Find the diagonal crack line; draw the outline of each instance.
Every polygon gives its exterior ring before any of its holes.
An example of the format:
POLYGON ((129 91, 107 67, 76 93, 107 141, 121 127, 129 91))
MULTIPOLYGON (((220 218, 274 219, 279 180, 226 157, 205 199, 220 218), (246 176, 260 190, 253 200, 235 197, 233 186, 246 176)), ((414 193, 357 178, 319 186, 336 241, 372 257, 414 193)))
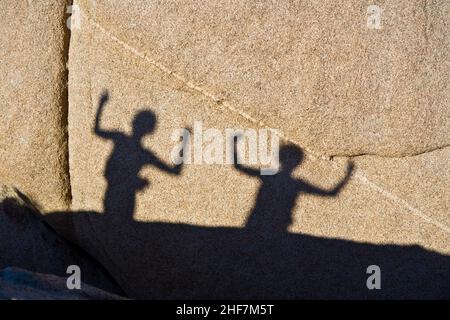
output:
MULTIPOLYGON (((139 57, 160 70, 178 80, 191 89, 209 98, 219 106, 224 107, 230 111, 238 114, 253 124, 269 130, 274 130, 266 125, 264 122, 253 117, 249 114, 235 107, 220 97, 212 93, 197 85, 181 75, 155 60, 151 58, 144 52, 139 51, 107 30, 95 20, 87 16, 80 10, 83 17, 88 21, 96 28, 113 41, 128 51, 139 57)), ((450 235, 450 227, 432 218, 424 213, 401 198, 390 192, 381 186, 369 180, 365 173, 359 168, 359 172, 355 172, 354 176, 361 182, 390 200, 394 203, 410 212, 416 217, 429 224, 431 224, 450 235)), ((298 141, 287 136, 281 130, 277 132, 271 131, 286 141, 301 147, 314 158, 318 160, 324 160, 330 162, 334 169, 339 169, 338 163, 328 156, 317 154, 313 151, 303 147, 298 141)))
POLYGON ((440 151, 450 147, 450 144, 446 144, 441 146, 425 149, 424 151, 412 154, 394 156, 390 156, 382 155, 375 153, 370 153, 348 154, 344 154, 346 153, 338 154, 334 154, 329 156, 331 159, 337 157, 344 157, 353 159, 361 157, 366 157, 366 156, 378 158, 383 159, 394 159, 392 160, 401 159, 411 159, 411 158, 440 151))
MULTIPOLYGON (((253 124, 266 129, 270 130, 275 133, 272 128, 267 125, 264 121, 257 119, 246 112, 236 108, 222 98, 210 92, 190 81, 181 75, 175 72, 164 65, 149 57, 148 57, 146 53, 139 51, 114 35, 108 31, 96 21, 82 13, 83 17, 99 30, 125 49, 146 61, 162 71, 178 80, 191 89, 209 98, 218 105, 224 107, 230 111, 238 114, 253 124)), ((310 149, 302 146, 302 149, 311 154, 314 158, 324 160, 330 160, 330 156, 321 155, 310 149)), ((285 140, 296 145, 301 146, 301 144, 280 131, 278 131, 278 135, 285 140)))

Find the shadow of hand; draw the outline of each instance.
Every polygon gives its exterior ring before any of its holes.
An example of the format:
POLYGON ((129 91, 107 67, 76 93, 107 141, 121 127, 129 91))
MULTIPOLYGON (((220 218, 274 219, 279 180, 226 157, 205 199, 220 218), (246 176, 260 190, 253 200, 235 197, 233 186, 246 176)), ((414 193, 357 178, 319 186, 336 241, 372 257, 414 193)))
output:
POLYGON ((354 170, 355 166, 353 161, 349 161, 347 167, 347 176, 351 176, 351 175, 354 170))

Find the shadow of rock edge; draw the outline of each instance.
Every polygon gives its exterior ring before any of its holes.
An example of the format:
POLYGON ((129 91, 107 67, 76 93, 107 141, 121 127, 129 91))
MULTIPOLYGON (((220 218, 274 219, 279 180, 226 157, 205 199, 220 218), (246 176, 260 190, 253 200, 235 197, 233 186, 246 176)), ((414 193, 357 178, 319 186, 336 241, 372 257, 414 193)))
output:
POLYGON ((252 229, 240 228, 213 228, 181 224, 140 222, 118 216, 101 214, 96 212, 58 212, 47 214, 46 221, 72 221, 74 240, 107 268, 107 273, 94 259, 60 237, 36 216, 36 212, 18 199, 6 198, 0 203, 0 268, 15 266, 37 272, 65 276, 67 265, 78 264, 82 271, 82 281, 108 291, 121 294, 121 290, 108 275, 110 273, 129 297, 135 298, 182 299, 202 299, 225 298, 236 299, 253 298, 398 299, 410 298, 421 299, 450 298, 450 257, 426 250, 418 246, 378 245, 288 233, 275 234, 255 233, 252 229), (381 267, 381 290, 368 290, 366 286, 367 275, 366 270, 372 263, 381 267))
MULTIPOLYGON (((150 223, 122 220, 93 212, 77 212, 72 214, 76 237, 82 246, 102 262, 131 298, 182 299, 217 299, 281 298, 368 299, 403 299, 407 298, 422 299, 450 298, 450 257, 426 250, 418 246, 380 245, 286 233, 277 236, 259 235, 244 228, 216 228, 166 223, 150 223), (374 264, 381 267, 381 290, 367 290, 366 281, 369 276, 366 272, 367 267, 374 264)), ((53 213, 50 218, 56 218, 63 213, 53 213)))
MULTIPOLYGON (((58 234, 43 220, 38 212, 24 196, 17 191, 9 192, 5 195, 2 187, 0 205, 0 270, 9 267, 16 267, 37 273, 59 276, 65 278, 69 277, 66 273, 68 265, 79 265, 83 282, 115 294, 123 295, 124 293, 102 265, 76 245, 71 243, 58 234)), ((68 222, 69 212, 59 218, 68 222)))
POLYGON ((12 299, 17 300, 122 300, 125 298, 110 293, 89 285, 82 283, 80 289, 76 290, 68 290, 66 284, 67 278, 46 274, 36 273, 14 267, 9 267, 0 271, 0 299, 8 300, 12 299))

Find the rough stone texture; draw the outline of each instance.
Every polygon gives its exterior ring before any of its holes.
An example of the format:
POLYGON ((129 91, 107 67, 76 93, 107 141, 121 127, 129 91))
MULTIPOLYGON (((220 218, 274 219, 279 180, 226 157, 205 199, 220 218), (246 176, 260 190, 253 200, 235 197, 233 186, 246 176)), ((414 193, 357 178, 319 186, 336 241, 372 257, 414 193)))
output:
MULTIPOLYGON (((39 218, 40 214, 35 208, 31 207, 31 202, 22 194, 8 187, 0 186, 0 270, 7 267, 17 267, 39 273, 50 274, 68 279, 66 272, 69 265, 79 265, 81 272, 81 279, 84 283, 88 283, 112 292, 118 293, 122 292, 115 282, 102 266, 78 247, 65 240, 39 218)), ((1 285, 9 279, 0 276, 0 297, 9 292, 1 285)), ((32 285, 32 282, 24 284, 32 285)))
POLYGON ((82 283, 80 290, 68 290, 66 284, 66 278, 51 275, 32 272, 18 268, 6 268, 0 272, 0 299, 7 300, 120 300, 125 298, 109 293, 94 287, 82 283))
POLYGON ((0 175, 2 183, 13 185, 29 195, 45 210, 59 210, 68 208, 70 194, 67 167, 67 139, 66 130, 67 112, 66 75, 66 54, 68 42, 65 14, 67 0, 45 0, 41 1, 13 0, 2 0, 0 4, 0 76, 1 80, 0 101, 0 175))
POLYGON ((130 45, 162 65, 269 126, 282 129, 293 140, 321 154, 334 155, 376 154, 390 156, 412 155, 448 145, 450 138, 450 40, 449 25, 450 5, 448 1, 404 0, 383 0, 376 3, 382 10, 382 30, 367 29, 367 7, 374 2, 354 0, 339 4, 332 0, 300 1, 200 1, 146 1, 131 4, 123 0, 97 1, 93 7, 88 0, 79 2, 99 24, 130 45))
MULTIPOLYGON (((74 234, 79 242, 105 265, 131 297, 181 298, 186 297, 228 297, 415 298, 448 297, 450 241, 448 135, 449 131, 448 70, 448 2, 386 1, 379 4, 385 9, 382 30, 366 30, 366 2, 356 1, 340 6, 331 1, 266 3, 252 2, 153 2, 96 1, 94 6, 85 0, 77 1, 83 12, 81 28, 72 33, 70 52, 69 129, 70 169, 72 185, 74 234), (328 159, 322 155, 378 154, 355 157, 356 169, 340 194, 335 197, 302 194, 296 203, 288 233, 275 233, 270 240, 250 229, 246 222, 260 186, 258 179, 247 177, 229 165, 185 165, 180 176, 164 173, 152 166, 144 167, 138 174, 150 184, 138 192, 135 210, 125 208, 133 195, 137 178, 133 170, 117 171, 116 185, 124 192, 110 196, 117 210, 104 210, 108 174, 106 165, 113 150, 112 142, 100 138, 94 131, 94 122, 102 94, 106 89, 110 93, 101 120, 101 128, 131 134, 133 118, 143 109, 153 110, 157 117, 157 129, 143 140, 143 145, 168 164, 174 143, 170 138, 174 129, 194 126, 194 121, 202 121, 204 128, 257 128, 265 125, 278 129, 291 141, 305 148, 306 159, 293 174, 323 188, 332 188, 345 174, 347 158, 328 159), (367 291, 365 270, 369 264, 379 264, 386 274, 383 291, 367 291)), ((130 152, 117 156, 125 163, 142 159, 130 152)), ((268 220, 267 229, 280 227, 268 220)))

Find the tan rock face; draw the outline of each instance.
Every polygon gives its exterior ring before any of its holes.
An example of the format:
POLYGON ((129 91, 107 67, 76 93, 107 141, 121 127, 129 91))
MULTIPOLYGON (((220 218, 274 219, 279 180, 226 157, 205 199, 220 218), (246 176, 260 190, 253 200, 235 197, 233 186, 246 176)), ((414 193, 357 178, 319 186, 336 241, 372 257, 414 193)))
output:
MULTIPOLYGON (((375 9, 366 1, 283 1, 279 2, 237 1, 104 1, 76 0, 82 15, 74 17, 69 52, 65 10, 68 1, 2 1, 0 5, 0 122, 0 183, 15 186, 38 203, 47 212, 47 220, 101 261, 130 297, 145 298, 315 298, 449 298, 450 215, 449 136, 450 128, 449 3, 445 1, 380 1, 375 9), (271 128, 280 133, 282 146, 280 174, 262 177, 252 163, 247 168, 196 160, 195 146, 191 162, 176 166, 170 159, 178 143, 172 137, 180 128, 191 128, 191 146, 198 145, 198 125, 222 137, 219 159, 225 160, 227 129, 259 130, 271 128), (372 264, 380 265, 383 275, 383 292, 367 291, 365 269, 372 264), (66 96, 66 60, 69 53, 69 100, 66 96), (355 170, 346 172, 350 160, 355 162, 355 170), (72 195, 71 212, 67 211, 72 195)), ((3 244, 16 241, 6 233, 22 218, 8 211, 3 244)), ((23 229, 21 235, 30 246, 45 247, 45 241, 35 244, 23 229)), ((9 259, 23 259, 4 247, 9 259)), ((210 141, 203 135, 203 153, 210 141)), ((260 144, 270 138, 258 136, 260 144)))
POLYGON ((382 30, 367 29, 367 4, 357 1, 339 7, 335 2, 265 4, 233 2, 134 3, 119 1, 76 1, 83 13, 80 28, 72 32, 70 51, 69 108, 70 171, 73 200, 75 235, 80 243, 103 262, 131 297, 313 297, 379 297, 365 289, 365 268, 370 264, 379 264, 389 272, 388 287, 394 288, 383 297, 438 295, 446 288, 418 290, 418 285, 447 282, 450 233, 449 207, 448 116, 448 25, 445 21, 448 5, 442 2, 383 1, 382 30), (195 127, 196 122, 224 133, 227 128, 260 129, 266 126, 279 130, 284 138, 303 147, 306 155, 289 176, 271 179, 238 171, 231 165, 184 164, 180 171, 171 162, 170 154, 176 144, 171 138, 176 128, 195 127), (364 152, 378 155, 355 157, 356 168, 338 195, 327 192, 345 177, 348 158, 328 158, 321 155, 354 155, 364 152), (143 116, 156 127, 138 140, 135 122, 143 116), (303 187, 293 195, 295 184, 303 187), (307 182, 318 188, 305 188, 307 182), (286 200, 286 193, 295 201, 286 200))
POLYGON ((0 175, 2 184, 11 184, 29 195, 45 210, 63 209, 68 207, 70 196, 67 166, 67 136, 66 132, 67 112, 65 51, 67 50, 65 13, 67 0, 29 1, 4 0, 0 4, 0 75, 2 83, 0 94, 0 175))
POLYGON ((450 137, 449 85, 450 81, 448 17, 450 13, 450 5, 444 1, 377 1, 380 9, 381 29, 370 29, 368 25, 370 1, 348 1, 344 4, 338 4, 334 1, 283 1, 279 3, 269 3, 234 1, 181 1, 161 2, 149 1, 131 5, 125 1, 96 1, 94 6, 89 6, 90 1, 84 0, 81 4, 98 23, 134 48, 215 96, 225 99, 235 108, 272 127, 279 128, 294 141, 321 154, 336 155, 375 154, 389 156, 411 155, 448 145, 450 137))

